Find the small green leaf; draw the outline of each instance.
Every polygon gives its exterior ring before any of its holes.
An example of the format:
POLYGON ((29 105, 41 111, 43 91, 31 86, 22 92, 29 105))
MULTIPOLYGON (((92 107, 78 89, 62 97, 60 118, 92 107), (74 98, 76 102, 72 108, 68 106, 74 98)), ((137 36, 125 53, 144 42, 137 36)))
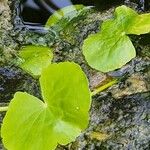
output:
POLYGON ((130 28, 130 24, 134 18, 138 16, 138 14, 133 10, 123 5, 124 6, 117 7, 115 10, 114 14, 114 18, 103 22, 103 24, 102 24, 100 33, 103 34, 107 36, 111 36, 120 34, 125 31, 129 26, 130 28))
POLYGON ((150 13, 146 14, 144 14, 140 15, 133 20, 131 25, 127 32, 129 34, 134 34, 138 35, 143 34, 150 33, 150 13))
POLYGON ((148 32, 149 30, 150 23, 148 19, 150 15, 146 14, 142 15, 138 15, 134 10, 125 6, 121 6, 116 8, 114 18, 104 22, 103 23, 101 27, 101 31, 98 33, 90 36, 86 39, 85 40, 83 46, 83 53, 89 65, 93 68, 103 72, 107 72, 120 68, 136 56, 135 48, 130 40, 127 36, 126 34, 132 33, 133 34, 143 34, 148 32), (147 22, 146 20, 147 17, 147 22))
POLYGON ((45 26, 48 27, 53 26, 57 23, 63 18, 64 18, 66 19, 65 24, 62 25, 64 26, 73 18, 79 14, 79 12, 85 7, 82 5, 70 5, 72 6, 68 6, 61 9, 57 11, 51 16, 49 18, 45 26))
POLYGON ((42 73, 40 81, 44 102, 35 97, 23 92, 17 92, 14 97, 9 104, 9 108, 3 121, 1 135, 3 139, 4 146, 9 150, 54 150, 58 144, 65 145, 72 141, 88 126, 89 116, 88 112, 90 108, 91 100, 90 92, 88 86, 87 78, 81 69, 77 64, 73 63, 65 62, 66 63, 53 64, 49 65, 42 73))
POLYGON ((40 76, 43 69, 44 68, 46 68, 50 63, 51 65, 51 63, 53 56, 52 50, 50 48, 42 46, 38 46, 28 45, 30 46, 23 47, 19 53, 19 57, 21 58, 20 67, 27 72, 34 76, 40 76))

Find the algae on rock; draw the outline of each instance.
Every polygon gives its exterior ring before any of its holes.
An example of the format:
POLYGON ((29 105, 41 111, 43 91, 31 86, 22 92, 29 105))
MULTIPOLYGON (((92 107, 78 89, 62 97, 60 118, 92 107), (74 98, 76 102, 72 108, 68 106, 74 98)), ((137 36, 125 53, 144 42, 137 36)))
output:
POLYGON ((13 32, 13 27, 11 19, 11 11, 9 5, 10 7, 11 2, 6 0, 2 0, 1 2, 0 0, 0 64, 11 61, 11 60, 15 55, 16 54, 15 50, 17 46, 17 44, 14 40, 11 35, 13 32))

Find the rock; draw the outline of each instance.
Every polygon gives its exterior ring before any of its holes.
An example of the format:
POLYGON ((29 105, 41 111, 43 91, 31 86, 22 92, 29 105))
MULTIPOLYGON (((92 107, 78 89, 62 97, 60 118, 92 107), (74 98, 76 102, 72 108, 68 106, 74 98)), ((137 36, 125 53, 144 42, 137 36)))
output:
POLYGON ((5 66, 4 67, 0 67, 0 99, 1 101, 0 105, 3 102, 7 103, 8 102, 12 99, 14 94, 18 91, 22 91, 27 92, 33 95, 35 95, 40 98, 41 98, 40 90, 39 88, 39 84, 38 80, 33 79, 30 75, 27 74, 22 72, 22 70, 15 67, 5 66))
POLYGON ((15 50, 17 46, 17 44, 13 39, 11 36, 12 30, 13 30, 13 26, 11 20, 11 14, 10 5, 10 1, 5 0, 1 0, 0 3, 0 64, 7 62, 8 62, 16 55, 16 51, 15 50))
POLYGON ((109 75, 114 77, 117 76, 122 79, 120 81, 120 82, 109 89, 108 92, 110 92, 114 98, 118 99, 123 97, 129 95, 137 93, 149 91, 150 89, 150 61, 149 57, 145 56, 147 57, 137 57, 134 59, 129 63, 120 69, 119 69, 116 71, 115 71, 108 73, 109 75))
POLYGON ((150 102, 149 104, 150 96, 150 92, 145 92, 147 93, 141 93, 128 96, 124 97, 123 99, 117 100, 108 95, 100 96, 94 99, 93 102, 91 110, 91 120, 89 126, 89 127, 84 134, 77 138, 76 142, 75 142, 71 144, 69 150, 79 150, 81 147, 81 150, 87 149, 90 150, 103 149, 110 150, 108 149, 115 150, 125 150, 129 149, 136 150, 140 150, 149 149, 150 129, 149 123, 150 119, 149 117, 150 109, 150 102), (90 133, 94 131, 96 134, 92 139, 90 133), (101 140, 101 132, 106 138, 105 140, 101 140), (99 138, 100 135, 100 140, 99 138))
POLYGON ((109 91, 111 92, 113 97, 117 99, 121 98, 128 95, 133 95, 131 94, 146 92, 150 90, 150 88, 147 87, 149 86, 147 81, 143 75, 144 74, 138 73, 135 74, 131 75, 125 82, 122 86, 121 84, 119 85, 112 86, 114 87, 109 91))
POLYGON ((93 90, 103 85, 107 78, 107 76, 103 73, 98 72, 94 73, 94 74, 90 76, 89 81, 91 89, 93 90))

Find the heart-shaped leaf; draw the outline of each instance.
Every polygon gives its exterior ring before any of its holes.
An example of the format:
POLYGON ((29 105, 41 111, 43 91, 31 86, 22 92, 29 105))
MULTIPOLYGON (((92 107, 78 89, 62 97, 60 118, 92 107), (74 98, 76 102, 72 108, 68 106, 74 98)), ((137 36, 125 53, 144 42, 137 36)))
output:
POLYGON ((103 72, 107 72, 120 68, 136 56, 135 48, 127 35, 128 34, 141 34, 148 33, 150 30, 150 19, 148 19, 150 14, 139 15, 133 10, 125 6, 121 6, 115 9, 115 16, 114 18, 104 22, 103 23, 101 27, 101 31, 97 34, 91 35, 86 39, 85 40, 83 46, 83 53, 89 65, 93 68, 103 72))
POLYGON ((20 50, 19 55, 20 59, 21 57, 20 67, 27 72, 34 76, 40 76, 43 69, 47 67, 47 66, 52 63, 51 62, 53 58, 53 54, 51 49, 47 47, 41 46, 36 46, 31 45, 24 47, 20 50))
POLYGON ((84 44, 83 48, 86 59, 90 65, 92 67, 103 72, 107 72, 121 67, 125 64, 130 60, 135 57, 135 49, 133 45, 128 36, 124 35, 119 35, 119 36, 114 38, 112 37, 103 37, 105 36, 98 34, 91 36, 84 42, 84 44))
POLYGON ((48 66, 48 68, 44 69, 40 78, 41 89, 44 102, 35 97, 23 92, 17 92, 13 99, 10 103, 9 108, 3 121, 1 134, 3 139, 4 146, 9 150, 52 150, 56 148, 57 144, 65 145, 70 142, 71 142, 88 126, 89 116, 88 112, 90 107, 91 99, 90 93, 86 76, 78 65, 74 63, 64 62, 66 63, 53 64, 48 66))

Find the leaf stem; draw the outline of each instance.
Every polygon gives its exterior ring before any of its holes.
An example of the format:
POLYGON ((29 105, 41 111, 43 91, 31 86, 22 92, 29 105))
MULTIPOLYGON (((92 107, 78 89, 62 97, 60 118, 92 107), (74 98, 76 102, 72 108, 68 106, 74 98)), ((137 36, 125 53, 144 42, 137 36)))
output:
POLYGON ((118 80, 114 79, 116 80, 113 80, 110 82, 104 85, 99 87, 93 91, 91 92, 91 96, 94 96, 104 90, 110 87, 118 82, 118 80))
POLYGON ((2 106, 4 107, 0 107, 0 112, 4 112, 8 110, 8 106, 2 106))

